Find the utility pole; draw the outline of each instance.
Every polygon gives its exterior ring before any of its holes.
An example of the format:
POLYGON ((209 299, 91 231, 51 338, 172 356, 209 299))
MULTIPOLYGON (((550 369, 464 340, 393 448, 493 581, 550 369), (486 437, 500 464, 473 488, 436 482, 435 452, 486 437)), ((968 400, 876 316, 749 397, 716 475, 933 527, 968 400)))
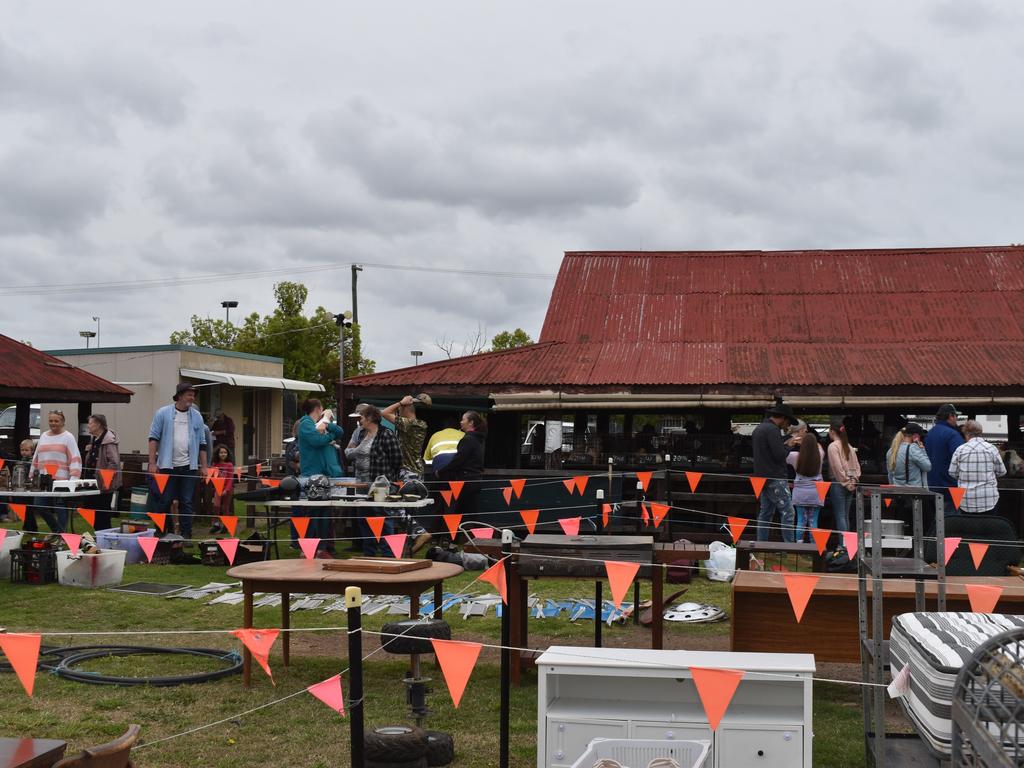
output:
POLYGON ((360 265, 352 264, 351 267, 351 281, 352 303, 352 320, 357 326, 359 322, 358 315, 357 290, 357 273, 363 271, 363 269, 360 265))

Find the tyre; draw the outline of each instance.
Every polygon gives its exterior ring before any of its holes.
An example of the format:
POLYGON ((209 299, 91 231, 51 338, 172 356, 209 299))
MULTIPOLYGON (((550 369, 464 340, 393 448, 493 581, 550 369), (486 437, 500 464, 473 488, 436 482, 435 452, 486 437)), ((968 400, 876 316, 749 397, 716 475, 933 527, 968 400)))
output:
POLYGON ((381 762, 368 759, 364 761, 365 768, 428 768, 428 764, 426 758, 417 758, 419 759, 399 763, 391 762, 381 762))
POLYGON ((406 763, 416 764, 421 758, 425 758, 428 743, 426 734, 418 728, 405 725, 388 725, 366 730, 364 737, 364 750, 367 763, 374 762, 380 764, 396 764, 404 767, 406 763))
POLYGON ((420 620, 410 619, 402 621, 385 624, 382 629, 381 636, 382 650, 394 654, 433 653, 433 649, 430 639, 438 639, 451 640, 451 627, 443 620, 420 620))
POLYGON ((426 756, 427 765, 433 768, 447 766, 454 761, 455 753, 453 736, 447 733, 427 730, 426 733, 428 741, 426 756))

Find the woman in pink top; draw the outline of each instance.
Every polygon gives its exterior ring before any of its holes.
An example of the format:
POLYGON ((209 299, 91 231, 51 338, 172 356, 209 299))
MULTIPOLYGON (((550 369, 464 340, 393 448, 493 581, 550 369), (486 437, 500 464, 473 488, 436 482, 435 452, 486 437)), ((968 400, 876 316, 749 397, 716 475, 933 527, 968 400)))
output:
POLYGON ((831 483, 830 498, 834 516, 834 529, 838 531, 849 531, 849 512, 852 505, 855 490, 861 475, 861 468, 855 450, 849 443, 844 424, 839 419, 833 419, 830 424, 829 435, 831 441, 828 447, 828 460, 831 483))
MULTIPOLYGON (((31 474, 42 473, 49 474, 55 480, 64 480, 81 477, 82 461, 75 437, 65 429, 65 417, 61 410, 53 410, 48 413, 49 431, 40 435, 31 464, 31 474)), ((54 533, 65 532, 68 520, 67 500, 59 497, 38 497, 35 502, 45 520, 54 533)), ((28 521, 26 517, 26 530, 28 530, 28 521)))

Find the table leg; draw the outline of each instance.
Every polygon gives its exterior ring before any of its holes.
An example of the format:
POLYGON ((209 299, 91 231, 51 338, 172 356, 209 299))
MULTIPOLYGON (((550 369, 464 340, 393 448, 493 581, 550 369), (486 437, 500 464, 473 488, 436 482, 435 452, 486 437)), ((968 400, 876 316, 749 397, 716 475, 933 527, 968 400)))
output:
POLYGON ((290 615, 290 593, 282 593, 281 597, 283 640, 282 648, 283 652, 283 662, 285 667, 289 667, 290 651, 290 615))
POLYGON ((439 582, 434 585, 434 607, 433 618, 440 621, 443 617, 442 608, 443 595, 442 586, 442 582, 439 582))
MULTIPOLYGON (((253 590, 250 584, 243 582, 243 589, 244 595, 243 606, 243 628, 251 628, 253 623, 253 590)), ((250 686, 250 681, 252 657, 248 647, 243 645, 243 684, 246 688, 250 686)))
POLYGON ((419 595, 410 591, 408 595, 410 600, 409 615, 411 619, 415 619, 419 618, 420 609, 419 600, 419 595))
POLYGON ((664 566, 655 563, 652 567, 652 610, 651 643, 652 649, 663 649, 663 624, 664 596, 663 592, 664 580, 664 566))

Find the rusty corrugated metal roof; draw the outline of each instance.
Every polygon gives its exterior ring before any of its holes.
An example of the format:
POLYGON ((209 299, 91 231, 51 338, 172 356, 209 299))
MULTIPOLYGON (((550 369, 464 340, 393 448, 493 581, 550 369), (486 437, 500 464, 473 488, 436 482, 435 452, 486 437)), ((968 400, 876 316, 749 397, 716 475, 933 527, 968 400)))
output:
POLYGON ((0 334, 0 360, 4 361, 0 368, 0 396, 15 399, 37 397, 59 400, 60 395, 67 395, 71 401, 112 402, 128 402, 133 392, 57 358, 0 334))

